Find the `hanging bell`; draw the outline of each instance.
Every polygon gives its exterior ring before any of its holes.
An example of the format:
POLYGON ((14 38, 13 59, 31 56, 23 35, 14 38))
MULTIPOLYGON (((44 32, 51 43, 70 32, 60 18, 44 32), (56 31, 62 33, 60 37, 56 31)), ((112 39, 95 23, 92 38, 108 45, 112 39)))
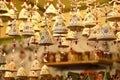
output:
POLYGON ((9 36, 19 36, 20 34, 19 33, 19 29, 18 29, 16 20, 13 20, 12 23, 11 27, 8 33, 9 36))
POLYGON ((32 22, 35 23, 39 23, 41 20, 41 16, 38 12, 37 9, 38 9, 37 5, 34 5, 32 12, 32 22))
POLYGON ((82 20, 78 14, 77 13, 73 13, 70 17, 70 21, 67 27, 71 30, 73 31, 80 30, 85 27, 84 26, 82 23, 82 20))
POLYGON ((31 69, 31 70, 36 71, 40 71, 41 70, 41 66, 39 61, 36 59, 32 62, 31 69))
POLYGON ((95 26, 96 24, 96 19, 94 15, 90 12, 88 12, 84 19, 84 23, 85 27, 90 28, 95 26))
POLYGON ((97 40, 101 40, 103 41, 110 40, 108 41, 112 40, 115 40, 116 38, 112 30, 110 29, 108 24, 106 24, 108 23, 104 24, 99 33, 97 37, 97 40))
POLYGON ((22 6, 23 7, 19 14, 18 18, 21 20, 27 20, 30 15, 30 13, 27 8, 28 8, 28 6, 26 2, 24 2, 22 6))
POLYGON ((24 26, 22 34, 24 36, 33 36, 34 34, 34 32, 32 24, 30 18, 28 18, 28 19, 24 26))
POLYGON ((56 21, 54 25, 52 31, 54 32, 52 33, 61 34, 67 34, 67 27, 66 29, 64 21, 61 15, 58 15, 56 19, 56 21))
POLYGON ((109 21, 120 21, 120 14, 118 10, 119 10, 119 6, 116 2, 112 2, 114 3, 113 6, 112 11, 108 14, 107 19, 109 21))
POLYGON ((91 32, 89 38, 88 36, 88 40, 92 41, 96 41, 97 39, 98 34, 100 30, 100 26, 98 25, 94 26, 92 29, 91 27, 91 31, 89 32, 91 32))
POLYGON ((39 43, 41 45, 52 45, 53 43, 52 35, 50 33, 46 27, 45 27, 41 35, 41 37, 39 43))
POLYGON ((43 65, 41 69, 40 73, 41 77, 43 75, 49 75, 50 73, 49 67, 47 65, 43 65))
POLYGON ((67 40, 76 40, 77 38, 77 32, 72 31, 68 31, 68 33, 66 39, 67 40))
MULTIPOLYGON (((18 78, 23 77, 21 78, 27 78, 27 74, 25 68, 22 66, 18 69, 16 77, 17 76, 18 78)), ((27 79, 25 79, 25 80, 26 80, 27 79)))
POLYGON ((15 62, 13 60, 8 64, 11 72, 16 72, 17 71, 17 67, 15 62))
POLYGON ((0 71, 6 72, 4 71, 9 71, 9 68, 8 64, 2 64, 0 67, 0 71))
POLYGON ((7 13, 9 10, 6 4, 3 0, 0 0, 0 13, 2 14, 3 13, 7 13))
POLYGON ((84 28, 82 32, 82 36, 84 36, 88 37, 90 32, 90 28, 84 28))
POLYGON ((57 11, 53 5, 54 4, 50 4, 48 8, 46 9, 45 13, 50 16, 51 14, 51 16, 55 16, 57 13, 57 11))
POLYGON ((12 80, 13 79, 14 80, 15 78, 14 74, 11 72, 10 71, 6 71, 4 77, 5 80, 12 80))

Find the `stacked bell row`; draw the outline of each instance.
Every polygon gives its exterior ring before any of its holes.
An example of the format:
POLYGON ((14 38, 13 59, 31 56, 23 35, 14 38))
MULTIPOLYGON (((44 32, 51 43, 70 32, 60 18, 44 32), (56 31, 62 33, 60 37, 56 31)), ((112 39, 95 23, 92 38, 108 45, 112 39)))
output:
MULTIPOLYGON (((30 79, 38 80, 39 79, 39 75, 42 76, 51 74, 50 73, 50 72, 49 68, 45 65, 41 66, 43 65, 38 61, 36 57, 35 58, 32 63, 30 69, 30 71, 28 75, 27 74, 26 70, 22 62, 21 65, 18 69, 18 67, 13 59, 8 63, 7 61, 7 64, 5 59, 2 59, 0 62, 1 66, 0 64, 0 70, 3 74, 4 73, 3 77, 5 80, 9 80, 14 79, 12 80, 17 79, 21 79, 25 80, 29 78, 30 79), (15 76, 15 72, 17 72, 16 74, 15 76), (37 72, 41 71, 40 72, 40 73, 37 72)), ((4 56, 0 56, 0 60, 2 57, 4 56)))
MULTIPOLYGON (((108 24, 107 22, 105 26, 104 27, 106 28, 99 27, 99 24, 96 24, 96 18, 90 10, 86 12, 88 13, 87 14, 84 19, 80 16, 79 11, 80 10, 78 10, 70 15, 70 19, 69 23, 67 27, 65 25, 65 21, 63 15, 62 17, 62 12, 60 15, 58 12, 53 5, 54 4, 50 4, 50 6, 45 10, 46 15, 57 15, 56 18, 55 24, 53 25, 53 29, 52 29, 54 38, 55 37, 61 37, 66 35, 67 34, 69 35, 73 31, 74 32, 71 34, 75 34, 74 36, 78 36, 76 34, 80 31, 83 29, 83 35, 89 35, 88 39, 90 40, 94 40, 96 39, 100 40, 105 37, 107 39, 115 39, 115 37, 113 33, 112 34, 111 29, 107 28, 108 24), (97 33, 99 36, 96 38, 97 33), (85 29, 82 28, 86 27, 85 28, 85 29), (68 27, 69 29, 69 30, 67 29, 68 27), (71 31, 69 31, 70 29, 71 31), (97 27, 94 27, 95 26, 97 27)), ((4 10, 2 7, 1 10, 1 17, 8 17, 10 15, 12 16, 9 24, 7 25, 11 26, 7 28, 6 33, 7 34, 10 36, 16 36, 20 35, 20 31, 21 31, 21 35, 26 36, 33 36, 35 32, 39 32, 40 30, 39 22, 41 22, 41 17, 39 13, 37 11, 38 8, 36 4, 35 4, 33 8, 31 10, 31 5, 26 3, 26 2, 23 3, 22 8, 23 8, 20 12, 18 17, 17 19, 17 14, 16 12, 17 10, 14 5, 13 2, 10 2, 10 4, 12 8, 9 10, 7 7, 5 2, 3 1, 1 1, 1 4, 4 5, 4 10), (21 22, 18 28, 17 21, 17 20, 21 20, 21 22)), ((114 3, 113 7, 113 11, 108 14, 107 19, 109 21, 119 21, 119 12, 115 10, 119 10, 116 7, 120 6, 114 3)), ((68 36, 67 40, 70 39, 71 36, 68 36)), ((40 40, 39 38, 38 42, 40 40)), ((35 33, 38 34, 40 33, 35 33)), ((118 32, 117 35, 118 37, 118 32)), ((73 38, 76 39, 78 38, 73 38)))

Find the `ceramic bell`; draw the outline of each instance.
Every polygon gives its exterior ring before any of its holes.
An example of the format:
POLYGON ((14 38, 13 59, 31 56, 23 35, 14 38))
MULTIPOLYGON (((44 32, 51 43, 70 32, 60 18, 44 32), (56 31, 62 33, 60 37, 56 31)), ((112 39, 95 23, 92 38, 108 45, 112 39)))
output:
POLYGON ((84 36, 88 37, 90 32, 90 29, 88 28, 84 28, 82 32, 82 36, 84 36))
POLYGON ((22 65, 18 70, 17 73, 16 77, 17 75, 17 79, 27 80, 27 75, 26 71, 22 65))
POLYGON ((100 30, 100 26, 98 25, 94 26, 96 27, 91 28, 91 32, 89 38, 88 36, 88 40, 94 40, 92 41, 97 40, 97 36, 100 30))
POLYGON ((24 2, 22 6, 22 9, 19 14, 18 18, 21 20, 27 20, 30 14, 30 13, 27 9, 28 6, 26 2, 24 2))
POLYGON ((6 4, 3 0, 1 0, 0 3, 0 13, 7 13, 9 9, 8 8, 6 4))
POLYGON ((31 69, 31 70, 36 71, 37 71, 41 70, 41 66, 39 61, 36 59, 32 62, 31 69))
POLYGON ((120 31, 120 27, 118 23, 116 22, 110 22, 109 25, 110 23, 110 27, 113 31, 114 29, 115 34, 116 33, 120 31))
POLYGON ((15 9, 10 9, 9 12, 8 16, 9 14, 10 18, 11 19, 17 18, 16 14, 15 16, 16 12, 13 10, 15 9))
POLYGON ((39 43, 41 45, 52 45, 53 43, 52 35, 51 34, 46 27, 45 27, 41 35, 41 37, 39 43))
POLYGON ((57 16, 56 21, 54 25, 52 31, 54 32, 52 33, 63 34, 67 34, 67 28, 65 26, 64 20, 62 18, 61 14, 57 16))
POLYGON ((104 24, 99 33, 97 37, 98 40, 115 40, 116 38, 113 32, 110 28, 108 24, 106 24, 108 23, 104 24))
POLYGON ((39 23, 41 20, 41 16, 37 11, 38 8, 37 5, 34 5, 32 12, 32 22, 35 23, 39 23))
POLYGON ((9 36, 19 36, 19 34, 20 36, 19 31, 16 20, 13 20, 11 27, 8 33, 9 36))
POLYGON ((9 13, 10 17, 10 19, 12 19, 17 18, 16 14, 17 10, 13 3, 14 2, 10 2, 11 9, 10 9, 8 13, 9 13))
POLYGON ((30 71, 28 78, 29 76, 29 80, 38 80, 38 76, 37 72, 33 71, 30 71))
POLYGON ((5 14, 0 14, 0 18, 1 17, 3 21, 8 21, 8 20, 13 18, 13 16, 9 13, 3 13, 5 14))
POLYGON ((69 31, 66 38, 68 40, 76 40, 77 38, 77 33, 73 31, 69 31))
POLYGON ((9 71, 10 70, 8 64, 4 64, 0 66, 0 71, 9 71))
POLYGON ((15 80, 15 77, 13 73, 8 71, 6 72, 5 73, 4 79, 7 80, 15 80))
POLYGON ((82 19, 80 17, 77 13, 73 13, 70 17, 70 23, 69 21, 68 27, 69 29, 74 31, 82 29, 84 26, 82 23, 82 19))
POLYGON ((33 26, 32 25, 30 17, 25 24, 23 30, 22 35, 25 36, 33 36, 34 34, 33 26))
POLYGON ((48 8, 46 9, 45 13, 48 15, 56 15, 57 13, 57 11, 53 5, 54 4, 50 4, 48 8))
POLYGON ((120 21, 120 14, 118 10, 119 10, 119 5, 115 2, 113 2, 113 7, 112 12, 109 13, 107 19, 107 20, 112 21, 120 21))
POLYGON ((50 70, 49 70, 48 66, 44 65, 43 66, 41 69, 40 75, 49 75, 50 74, 50 70))
POLYGON ((85 17, 84 19, 84 23, 85 27, 86 27, 90 28, 95 26, 96 24, 96 19, 94 15, 90 12, 88 12, 85 17))
POLYGON ((16 72, 17 71, 17 67, 15 62, 13 61, 12 61, 8 64, 11 72, 16 72))

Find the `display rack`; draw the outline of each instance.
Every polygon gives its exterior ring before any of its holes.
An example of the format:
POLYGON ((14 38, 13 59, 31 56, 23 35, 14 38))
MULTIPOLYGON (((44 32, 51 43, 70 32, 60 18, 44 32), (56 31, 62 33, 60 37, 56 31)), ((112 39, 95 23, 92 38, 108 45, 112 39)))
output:
MULTIPOLYGON (((59 66, 57 67, 69 66, 82 65, 101 65, 99 64, 104 65, 109 65, 114 64, 112 63, 116 61, 114 60, 89 60, 87 61, 81 61, 67 62, 50 62, 44 63, 45 65, 50 66, 57 66, 55 67, 59 66)), ((120 61, 119 60, 119 62, 120 62, 120 61)))

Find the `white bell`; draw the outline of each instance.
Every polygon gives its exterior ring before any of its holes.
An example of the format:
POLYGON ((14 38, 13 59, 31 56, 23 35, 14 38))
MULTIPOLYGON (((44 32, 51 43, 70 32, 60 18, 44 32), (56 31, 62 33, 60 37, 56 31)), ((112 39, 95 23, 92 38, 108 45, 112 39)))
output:
POLYGON ((17 71, 17 67, 15 62, 13 61, 12 61, 8 64, 11 72, 16 72, 17 71))
POLYGON ((75 30, 83 28, 84 26, 82 23, 82 19, 81 18, 77 13, 73 13, 70 17, 70 21, 68 25, 68 28, 71 30, 75 31, 75 30))
POLYGON ((3 0, 0 0, 0 13, 7 13, 9 9, 8 8, 6 4, 3 0))
POLYGON ((21 6, 23 7, 19 14, 18 18, 21 20, 27 20, 30 15, 30 13, 27 9, 28 6, 25 1, 24 4, 21 6))
POLYGON ((49 66, 43 65, 42 69, 41 67, 40 75, 46 75, 50 74, 50 71, 48 67, 49 66))
POLYGON ((4 64, 0 66, 0 71, 9 71, 9 67, 8 64, 4 64))
POLYGON ((48 15, 56 15, 57 13, 57 11, 53 5, 54 4, 50 4, 48 8, 46 9, 45 13, 48 15))
POLYGON ((8 33, 9 36, 19 36, 19 34, 20 36, 19 31, 16 20, 13 20, 12 23, 11 27, 8 33))
POLYGON ((35 4, 32 11, 32 22, 35 23, 39 23, 41 20, 41 16, 38 12, 37 10, 38 8, 35 4))
POLYGON ((56 21, 54 25, 52 31, 54 32, 52 33, 62 34, 66 34, 67 32, 67 27, 66 29, 64 21, 61 15, 58 15, 56 19, 56 21))
POLYGON ((88 12, 84 19, 84 23, 85 27, 86 27, 90 28, 95 26, 96 24, 96 19, 94 15, 90 12, 88 12))
POLYGON ((113 7, 113 8, 112 12, 109 13, 107 19, 107 20, 112 21, 120 21, 120 14, 118 10, 119 10, 119 5, 115 3, 117 2, 114 2, 113 7))
POLYGON ((82 36, 89 36, 90 30, 90 28, 84 28, 82 32, 82 36))
POLYGON ((100 26, 98 25, 94 26, 96 27, 91 28, 91 32, 89 38, 88 36, 88 40, 94 40, 92 41, 97 40, 97 37, 100 30, 100 26))
POLYGON ((6 71, 4 76, 5 80, 9 79, 7 80, 12 79, 14 80, 15 77, 13 73, 9 71, 6 71))
POLYGON ((116 39, 115 35, 114 35, 112 30, 110 28, 108 24, 106 24, 108 23, 104 24, 99 33, 97 37, 98 40, 115 40, 116 39))
POLYGON ((30 17, 25 24, 24 27, 22 34, 24 36, 33 36, 34 34, 34 32, 32 24, 30 20, 30 17))
POLYGON ((27 74, 25 68, 21 66, 18 70, 17 73, 17 75, 15 76, 20 77, 27 77, 27 74))
POLYGON ((53 43, 53 39, 51 34, 46 27, 45 27, 41 35, 41 37, 39 43, 41 45, 52 45, 53 43))
POLYGON ((37 71, 41 70, 41 66, 39 61, 36 59, 32 62, 31 69, 32 70, 37 71))
POLYGON ((77 38, 77 32, 71 31, 69 31, 67 35, 66 40, 76 40, 77 38))

